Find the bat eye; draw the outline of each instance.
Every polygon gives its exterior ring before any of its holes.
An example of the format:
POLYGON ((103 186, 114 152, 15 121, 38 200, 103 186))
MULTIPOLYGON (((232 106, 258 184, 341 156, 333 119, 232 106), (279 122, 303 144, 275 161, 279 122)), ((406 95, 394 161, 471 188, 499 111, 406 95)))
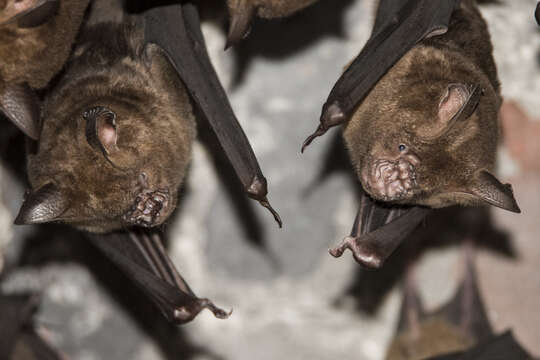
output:
POLYGON ((398 149, 400 152, 404 152, 407 148, 406 145, 402 144, 401 143, 398 147, 398 149))

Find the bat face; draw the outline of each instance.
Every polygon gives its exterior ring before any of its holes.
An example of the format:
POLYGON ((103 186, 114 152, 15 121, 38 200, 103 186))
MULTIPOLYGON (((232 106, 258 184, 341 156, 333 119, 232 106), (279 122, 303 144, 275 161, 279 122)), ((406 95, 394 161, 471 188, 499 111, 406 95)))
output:
POLYGON ((515 211, 517 206, 509 188, 501 183, 490 173, 494 166, 499 131, 497 115, 500 104, 500 98, 487 76, 472 67, 460 54, 425 46, 417 46, 410 51, 379 81, 356 111, 344 131, 344 136, 358 176, 365 190, 375 199, 395 203, 422 205, 438 208, 457 204, 474 205, 486 202, 515 211), (506 201, 496 203, 500 193, 506 194, 506 201))
POLYGON ((43 88, 56 73, 60 70, 67 59, 89 0, 2 0, 0 4, 0 80, 6 83, 21 83, 26 82, 33 88, 43 88))
POLYGON ((133 225, 154 226, 163 223, 175 207, 177 193, 189 161, 192 142, 195 136, 195 125, 191 106, 185 88, 159 48, 152 45, 142 47, 142 36, 134 23, 123 26, 105 24, 89 29, 76 50, 64 78, 45 101, 43 114, 43 125, 37 152, 28 156, 28 175, 33 190, 23 205, 20 215, 22 223, 61 221, 92 232, 105 232, 133 225))

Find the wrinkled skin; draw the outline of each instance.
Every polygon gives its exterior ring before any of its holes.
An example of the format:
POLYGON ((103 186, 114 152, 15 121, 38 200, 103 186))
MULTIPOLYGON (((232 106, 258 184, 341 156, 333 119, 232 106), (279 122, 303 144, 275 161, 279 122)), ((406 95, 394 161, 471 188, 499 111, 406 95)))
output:
POLYGON ((186 171, 195 134, 195 123, 190 102, 183 85, 160 49, 152 45, 142 48, 142 28, 129 22, 123 25, 98 25, 87 30, 68 65, 67 73, 46 100, 43 112, 43 127, 37 151, 28 156, 28 172, 33 194, 49 184, 54 184, 53 194, 45 200, 56 210, 40 221, 62 221, 91 232, 106 232, 133 225, 154 226, 163 223, 174 209, 178 190, 186 171), (92 118, 97 119, 95 137, 89 136, 87 127, 92 118), (110 122, 115 117, 114 127, 110 122))
MULTIPOLYGON (((479 196, 480 190, 488 186, 482 178, 481 172, 493 172, 499 135, 498 112, 501 102, 498 79, 492 55, 492 48, 486 26, 474 4, 470 1, 462 1, 460 9, 454 12, 448 33, 424 41, 406 54, 377 84, 358 108, 345 128, 343 134, 358 176, 365 190, 375 199, 394 203, 424 205, 438 208, 457 204, 466 205, 477 205, 486 200, 484 195, 479 196), (473 113, 465 119, 455 120, 455 116, 466 102, 467 90, 473 86, 479 86, 483 93, 473 113)), ((499 197, 496 189, 490 196, 499 197)), ((504 189, 503 184, 495 184, 499 188, 504 189)))

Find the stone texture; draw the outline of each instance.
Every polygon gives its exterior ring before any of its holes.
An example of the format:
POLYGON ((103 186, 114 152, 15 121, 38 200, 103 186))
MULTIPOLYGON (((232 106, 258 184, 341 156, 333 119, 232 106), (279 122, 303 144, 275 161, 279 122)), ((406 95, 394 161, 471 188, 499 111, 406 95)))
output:
MULTIPOLYGON (((224 170, 213 166, 208 150, 197 144, 180 211, 170 228, 170 252, 180 271, 198 295, 212 298, 219 306, 235 309, 229 320, 217 320, 207 312, 181 329, 180 339, 192 345, 205 347, 207 351, 188 351, 179 345, 171 350, 147 334, 152 331, 130 316, 111 289, 79 263, 49 261, 39 268, 27 267, 11 273, 1 287, 6 291, 43 290, 45 298, 37 319, 49 329, 50 340, 72 358, 77 360, 154 359, 190 358, 205 359, 382 359, 394 329, 400 301, 399 290, 394 286, 373 315, 358 311, 357 298, 347 291, 358 275, 358 267, 349 255, 336 259, 330 257, 326 249, 350 232, 356 209, 355 186, 346 165, 342 170, 332 152, 329 163, 339 169, 317 182, 338 130, 334 130, 314 142, 302 156, 299 151, 302 141, 317 125, 322 104, 343 67, 359 50, 369 35, 373 10, 373 1, 323 0, 320 4, 289 19, 273 22, 258 21, 250 38, 236 51, 222 52, 224 37, 220 29, 208 23, 205 29, 212 58, 229 92, 232 105, 258 157, 269 184, 269 199, 284 219, 284 229, 278 229, 269 213, 254 202, 245 200, 241 191, 230 191, 221 180, 224 170)), ((502 175, 511 178, 524 214, 516 215, 495 211, 496 223, 511 233, 520 258, 512 260, 486 252, 481 253, 479 264, 482 286, 491 317, 499 330, 511 326, 521 341, 538 356, 540 352, 538 312, 534 311, 540 300, 540 286, 536 269, 540 256, 535 240, 540 227, 537 222, 540 206, 535 198, 540 178, 531 178, 514 165, 518 161, 503 150, 500 165, 502 175)), ((540 38, 532 15, 536 2, 532 0, 514 0, 481 8, 490 26, 505 97, 518 101, 535 118, 540 118, 538 103, 540 84, 538 61, 540 38)), ((449 247, 429 252, 421 259, 418 274, 427 305, 432 309, 451 295, 460 273, 458 250, 449 247)), ((17 258, 24 240, 34 232, 30 227, 9 227, 24 189, 5 166, 0 173, 3 204, 0 208, 0 249, 7 247, 8 259, 17 258)))

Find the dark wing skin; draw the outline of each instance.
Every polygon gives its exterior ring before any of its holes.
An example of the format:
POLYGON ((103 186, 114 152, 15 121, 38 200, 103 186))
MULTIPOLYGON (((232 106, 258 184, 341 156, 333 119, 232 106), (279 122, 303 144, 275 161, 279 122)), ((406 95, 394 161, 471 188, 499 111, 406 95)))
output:
POLYGON ((347 121, 353 112, 381 77, 404 55, 419 42, 428 37, 444 34, 447 30, 451 14, 458 5, 460 0, 442 0, 438 1, 428 0, 380 0, 372 35, 360 53, 337 81, 323 107, 320 124, 315 132, 307 138, 302 147, 302 152, 317 137, 322 135, 331 127, 339 125, 347 121))
POLYGON ((468 351, 432 357, 425 360, 510 360, 526 360, 533 359, 531 355, 516 341, 511 331, 507 331, 502 334, 496 336, 494 335, 468 350, 468 351))
POLYGON ((141 232, 134 231, 114 233, 105 235, 97 234, 87 234, 92 243, 98 248, 128 276, 151 300, 159 309, 168 321, 178 324, 182 324, 192 320, 205 308, 213 312, 217 318, 227 318, 230 314, 218 308, 209 300, 198 298, 180 275, 166 253, 162 243, 161 236, 157 233, 148 233, 141 230, 141 232))
POLYGON ((535 12, 535 18, 538 25, 540 25, 540 1, 537 5, 535 12))
POLYGON ((0 317, 1 321, 0 332, 0 358, 13 360, 24 359, 49 360, 60 360, 61 356, 54 350, 47 343, 36 331, 32 321, 32 317, 39 303, 39 296, 34 294, 14 295, 8 295, 0 294, 0 317), (18 353, 24 348, 24 354, 18 353))
POLYGON ((385 261, 407 236, 411 234, 427 215, 431 210, 427 208, 419 207, 389 207, 375 201, 363 193, 360 203, 359 209, 355 219, 351 235, 347 237, 337 246, 329 250, 330 254, 335 257, 340 257, 346 249, 351 250, 356 261, 361 264, 369 268, 380 268, 385 261))
POLYGON ((267 198, 267 181, 263 175, 249 142, 235 116, 225 92, 209 59, 200 27, 199 17, 196 6, 188 2, 187 4, 158 7, 149 10, 144 13, 145 25, 145 43, 152 43, 157 45, 165 51, 170 61, 185 84, 193 100, 214 131, 226 155, 249 196, 271 211, 275 219, 281 227, 281 220, 279 216, 270 205, 267 198))
POLYGON ((23 132, 32 139, 37 140, 39 136, 39 100, 31 88, 26 84, 5 84, 3 87, 0 80, 0 112, 4 113, 10 121, 11 121, 23 132))

